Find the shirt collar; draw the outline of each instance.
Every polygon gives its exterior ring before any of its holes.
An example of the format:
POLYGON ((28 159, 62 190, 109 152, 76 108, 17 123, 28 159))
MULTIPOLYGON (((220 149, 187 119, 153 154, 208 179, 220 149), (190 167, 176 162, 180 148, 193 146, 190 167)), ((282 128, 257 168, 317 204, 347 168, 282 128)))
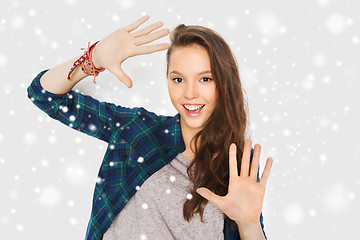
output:
POLYGON ((164 126, 164 130, 166 137, 166 145, 172 148, 176 148, 181 152, 185 151, 186 147, 183 139, 181 131, 180 119, 180 115, 179 113, 174 116, 169 118, 164 126))

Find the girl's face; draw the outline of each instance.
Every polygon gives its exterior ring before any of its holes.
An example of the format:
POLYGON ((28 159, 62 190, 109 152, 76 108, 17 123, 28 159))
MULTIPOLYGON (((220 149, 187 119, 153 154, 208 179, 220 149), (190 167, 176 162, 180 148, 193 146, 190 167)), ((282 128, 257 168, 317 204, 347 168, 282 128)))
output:
POLYGON ((170 56, 168 72, 168 87, 169 93, 172 103, 181 116, 180 121, 182 130, 194 132, 201 130, 203 125, 212 113, 216 105, 217 99, 217 93, 215 81, 211 73, 210 60, 205 48, 195 44, 190 46, 174 48, 170 56))

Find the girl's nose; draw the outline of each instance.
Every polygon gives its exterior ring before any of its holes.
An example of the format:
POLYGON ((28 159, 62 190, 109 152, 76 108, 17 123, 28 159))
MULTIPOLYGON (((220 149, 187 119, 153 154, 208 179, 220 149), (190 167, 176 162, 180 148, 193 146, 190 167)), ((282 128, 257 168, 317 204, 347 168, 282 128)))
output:
POLYGON ((192 99, 198 97, 198 91, 196 83, 188 83, 186 84, 185 95, 184 93, 185 97, 185 98, 190 99, 192 99))

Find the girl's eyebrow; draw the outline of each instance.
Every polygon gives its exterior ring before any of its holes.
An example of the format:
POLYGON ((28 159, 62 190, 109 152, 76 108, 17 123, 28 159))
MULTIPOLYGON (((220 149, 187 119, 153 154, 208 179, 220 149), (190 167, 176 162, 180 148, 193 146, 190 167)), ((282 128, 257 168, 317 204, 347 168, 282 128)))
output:
MULTIPOLYGON (((204 70, 206 71, 199 72, 198 75, 206 74, 207 73, 211 73, 211 70, 204 70)), ((170 74, 176 73, 174 74, 183 75, 181 73, 175 70, 173 71, 171 71, 170 74)))

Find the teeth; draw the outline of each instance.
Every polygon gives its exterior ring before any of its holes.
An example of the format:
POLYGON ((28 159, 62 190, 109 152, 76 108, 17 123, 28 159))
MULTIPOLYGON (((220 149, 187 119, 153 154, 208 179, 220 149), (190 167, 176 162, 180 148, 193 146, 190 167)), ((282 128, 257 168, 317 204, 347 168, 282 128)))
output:
POLYGON ((191 111, 196 110, 204 106, 205 105, 196 105, 198 106, 192 105, 184 105, 184 106, 186 109, 191 111))

